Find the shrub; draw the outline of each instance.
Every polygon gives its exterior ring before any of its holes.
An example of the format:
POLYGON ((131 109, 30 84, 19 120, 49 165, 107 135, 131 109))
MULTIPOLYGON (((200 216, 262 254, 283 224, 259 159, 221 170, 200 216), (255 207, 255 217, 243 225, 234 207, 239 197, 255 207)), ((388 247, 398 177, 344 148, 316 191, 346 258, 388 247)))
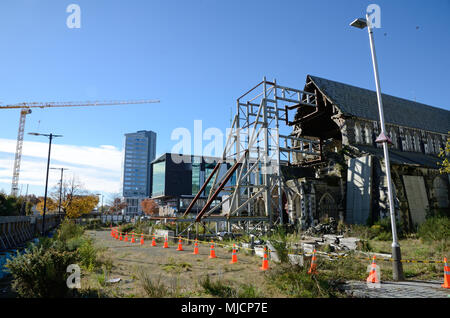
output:
POLYGON ((42 246, 34 246, 23 254, 19 254, 8 261, 6 266, 14 278, 12 286, 21 297, 64 297, 68 296, 70 290, 67 286, 66 281, 70 273, 66 272, 68 266, 77 262, 77 252, 62 251, 54 248, 50 248, 46 249, 42 246))
POLYGON ((381 232, 381 233, 377 235, 374 239, 376 240, 383 241, 392 241, 392 232, 381 232))
POLYGON ((93 245, 91 240, 89 239, 85 239, 82 243, 80 247, 78 248, 80 263, 82 267, 89 271, 93 271, 99 265, 97 259, 97 251, 93 245))
POLYGON ((88 224, 85 227, 85 229, 92 230, 94 230, 102 228, 102 224, 100 219, 96 219, 92 220, 88 220, 88 224))
POLYGON ((148 221, 138 221, 135 225, 135 233, 149 233, 149 230, 152 225, 152 222, 148 221))
POLYGON ((286 263, 289 261, 288 256, 288 250, 287 237, 286 232, 283 227, 280 226, 275 228, 273 232, 268 238, 277 253, 279 258, 282 263, 286 263))
POLYGON ((57 233, 57 238, 62 241, 65 242, 71 239, 76 237, 80 237, 84 232, 84 230, 82 226, 75 224, 72 220, 66 219, 61 223, 57 233))
POLYGON ((430 242, 435 241, 444 241, 444 242, 448 240, 450 236, 450 218, 446 217, 430 217, 423 223, 419 226, 418 231, 418 236, 424 241, 430 242))
POLYGON ((126 233, 131 232, 133 232, 134 226, 133 224, 129 223, 128 224, 124 224, 119 227, 119 231, 122 232, 126 233))
POLYGON ((74 251, 78 249, 85 242, 85 238, 81 237, 75 237, 70 239, 66 242, 66 246, 68 251, 74 251))

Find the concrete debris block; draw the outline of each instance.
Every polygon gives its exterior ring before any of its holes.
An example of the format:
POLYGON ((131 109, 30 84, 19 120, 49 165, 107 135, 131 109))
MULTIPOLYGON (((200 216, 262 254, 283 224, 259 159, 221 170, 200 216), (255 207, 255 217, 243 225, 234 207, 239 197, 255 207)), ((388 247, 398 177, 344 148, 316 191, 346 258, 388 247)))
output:
POLYGON ((347 238, 341 238, 340 240, 340 244, 338 245, 345 247, 350 250, 355 250, 357 247, 357 243, 361 240, 358 238, 353 237, 349 237, 347 238))
POLYGON ((359 253, 366 256, 367 257, 371 258, 375 255, 376 257, 385 258, 392 258, 392 254, 378 253, 377 253, 369 252, 371 253, 359 251, 357 252, 359 253))
POLYGON ((262 246, 255 246, 254 249, 255 255, 262 257, 264 257, 264 247, 262 246))
POLYGON ((312 244, 310 243, 302 243, 302 248, 305 253, 312 253, 313 251, 316 247, 316 246, 313 242, 312 244))
POLYGON ((121 278, 113 278, 106 281, 109 283, 116 283, 120 282, 121 278))
POLYGON ((303 266, 304 262, 304 258, 303 255, 289 254, 288 253, 289 262, 293 265, 303 266))
POLYGON ((227 239, 234 238, 234 236, 232 232, 222 231, 220 232, 218 232, 217 235, 218 239, 222 241, 227 239))
POLYGON ((273 245, 272 245, 270 241, 267 241, 267 248, 269 249, 270 259, 275 262, 281 262, 280 260, 277 252, 273 245))

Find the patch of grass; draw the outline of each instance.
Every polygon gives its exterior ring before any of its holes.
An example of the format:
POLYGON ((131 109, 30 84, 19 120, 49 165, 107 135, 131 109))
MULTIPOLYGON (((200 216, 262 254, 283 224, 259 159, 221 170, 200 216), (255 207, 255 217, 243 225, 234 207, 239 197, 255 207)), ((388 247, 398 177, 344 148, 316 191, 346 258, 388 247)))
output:
POLYGON ((156 279, 152 279, 145 270, 141 269, 137 273, 137 277, 139 278, 139 282, 144 290, 148 297, 155 298, 172 297, 172 294, 167 286, 164 285, 161 281, 161 274, 156 279))
POLYGON ((330 284, 326 278, 324 278, 320 275, 311 275, 307 274, 308 268, 288 265, 281 265, 269 272, 266 278, 268 284, 274 287, 286 297, 321 298, 338 297, 338 293, 330 284))
POLYGON ((368 240, 361 240, 357 242, 357 248, 362 251, 366 252, 370 252, 373 251, 372 245, 370 244, 368 240))
POLYGON ((262 298, 263 296, 262 294, 257 288, 250 284, 242 284, 238 290, 238 292, 237 297, 242 298, 262 298))
POLYGON ((200 279, 200 284, 204 291, 206 293, 216 297, 227 298, 236 297, 236 291, 230 286, 226 285, 223 281, 218 279, 214 281, 213 282, 210 278, 208 274, 206 277, 201 280, 200 279))
POLYGON ((419 226, 417 235, 424 241, 427 242, 435 242, 437 241, 445 243, 443 245, 449 240, 450 236, 450 217, 429 217, 426 221, 419 226))
POLYGON ((82 236, 84 232, 84 228, 83 227, 79 225, 74 223, 75 222, 69 219, 65 219, 61 224, 57 232, 56 238, 61 241, 65 242, 71 239, 82 236))
POLYGON ((319 276, 329 281, 333 284, 336 283, 340 283, 344 282, 348 280, 364 280, 367 276, 367 265, 370 265, 369 260, 365 260, 357 257, 353 254, 349 254, 347 257, 339 258, 333 260, 323 259, 319 257, 317 263, 318 270, 319 276))
POLYGON ((177 262, 174 258, 170 257, 169 258, 168 263, 164 264, 161 264, 162 269, 168 272, 175 272, 190 271, 192 266, 190 263, 182 262, 177 262))

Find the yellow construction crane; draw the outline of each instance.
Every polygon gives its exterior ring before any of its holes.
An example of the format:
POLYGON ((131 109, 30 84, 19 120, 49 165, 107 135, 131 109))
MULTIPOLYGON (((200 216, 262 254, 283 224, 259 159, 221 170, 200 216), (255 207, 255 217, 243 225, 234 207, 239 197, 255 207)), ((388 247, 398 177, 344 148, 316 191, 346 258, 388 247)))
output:
POLYGON ((41 103, 37 102, 13 104, 14 105, 0 105, 0 109, 21 109, 16 149, 15 156, 11 190, 11 195, 17 196, 19 177, 21 159, 26 115, 31 113, 31 108, 63 107, 93 106, 123 105, 132 104, 138 104, 159 103, 159 100, 115 100, 111 101, 96 101, 74 102, 45 102, 41 103))

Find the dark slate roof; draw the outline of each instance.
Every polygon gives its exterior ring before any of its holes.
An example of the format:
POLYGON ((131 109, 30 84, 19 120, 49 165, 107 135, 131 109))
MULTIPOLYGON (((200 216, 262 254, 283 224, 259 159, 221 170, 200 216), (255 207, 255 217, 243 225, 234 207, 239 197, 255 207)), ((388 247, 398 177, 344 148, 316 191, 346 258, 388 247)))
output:
MULTIPOLYGON (((390 95, 382 94, 383 108, 386 123, 401 125, 402 126, 446 134, 450 131, 450 111, 443 109, 419 103, 396 97, 390 95)), ((311 80, 320 91, 325 95, 341 110, 344 115, 351 115, 362 118, 379 121, 378 106, 376 92, 350 85, 321 78, 316 76, 308 75, 307 82, 311 80)))
MULTIPOLYGON (((436 162, 442 162, 442 159, 436 156, 417 152, 405 152, 393 149, 389 149, 390 164, 410 165, 421 166, 436 169, 440 168, 436 162)), ((378 157, 379 158, 384 159, 384 154, 382 148, 376 148, 372 146, 362 145, 357 145, 353 147, 356 147, 361 151, 365 153, 369 153, 378 157)))

